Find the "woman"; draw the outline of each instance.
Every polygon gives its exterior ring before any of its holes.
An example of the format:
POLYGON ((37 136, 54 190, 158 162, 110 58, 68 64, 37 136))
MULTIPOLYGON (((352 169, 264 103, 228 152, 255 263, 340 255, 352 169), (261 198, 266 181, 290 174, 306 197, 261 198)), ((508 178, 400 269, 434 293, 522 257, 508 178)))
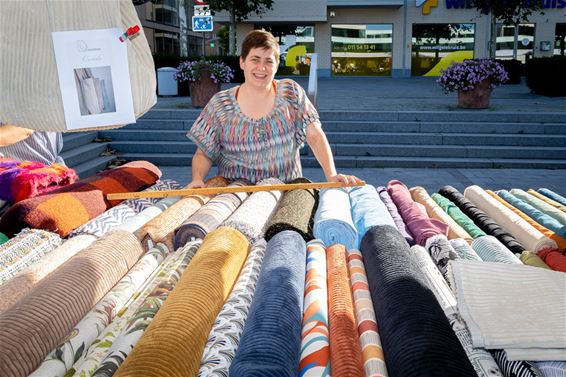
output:
POLYGON ((306 141, 311 148, 325 175, 327 181, 342 182, 352 184, 360 181, 357 177, 337 173, 330 147, 321 126, 318 113, 307 97, 304 90, 293 80, 274 80, 279 61, 279 45, 273 36, 267 32, 257 30, 249 33, 243 41, 239 67, 244 71, 245 81, 242 85, 217 93, 209 102, 193 125, 187 135, 198 147, 192 161, 192 180, 188 188, 204 187, 204 181, 214 161, 218 164, 219 174, 229 179, 244 178, 254 182, 269 177, 275 177, 287 182, 302 175, 299 151, 306 141))

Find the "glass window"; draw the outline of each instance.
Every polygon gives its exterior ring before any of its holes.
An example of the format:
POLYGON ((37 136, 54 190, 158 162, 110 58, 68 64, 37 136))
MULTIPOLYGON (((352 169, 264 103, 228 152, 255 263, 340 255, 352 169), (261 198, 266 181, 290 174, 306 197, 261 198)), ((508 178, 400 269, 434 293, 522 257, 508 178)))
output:
POLYGON ((518 27, 511 25, 506 25, 498 24, 497 27, 496 50, 496 58, 504 60, 515 58, 515 45, 517 46, 516 51, 516 59, 524 63, 532 57, 534 42, 535 24, 519 24, 518 27), (514 37, 517 32, 517 38, 514 37))
POLYGON ((156 31, 154 35, 155 39, 155 53, 162 55, 173 55, 178 56, 180 52, 179 39, 178 34, 160 32, 156 31))
POLYGON ((332 73, 336 76, 390 76, 392 64, 392 42, 393 28, 392 24, 345 25, 341 24, 334 24, 332 28, 332 73))
POLYGON ((452 63, 474 58, 475 28, 475 24, 464 23, 466 24, 413 24, 412 31, 412 47, 411 72, 413 76, 437 76, 452 63))
POLYGON ((147 20, 167 25, 174 26, 179 26, 179 0, 157 0, 150 2, 146 3, 146 16, 147 20))
POLYGON ((566 56, 565 54, 566 34, 566 23, 557 23, 556 25, 555 34, 555 38, 554 55, 559 56, 566 56))
POLYGON ((309 54, 314 53, 314 26, 277 25, 261 26, 256 24, 255 29, 262 28, 272 33, 276 38, 280 45, 280 62, 277 75, 308 75, 310 70, 310 59, 309 54))

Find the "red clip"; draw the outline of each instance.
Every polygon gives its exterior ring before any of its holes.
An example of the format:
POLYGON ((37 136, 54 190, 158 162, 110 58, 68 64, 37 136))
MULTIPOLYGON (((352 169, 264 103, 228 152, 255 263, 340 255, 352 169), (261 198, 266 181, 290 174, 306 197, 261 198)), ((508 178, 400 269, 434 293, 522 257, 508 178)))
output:
POLYGON ((131 26, 133 27, 128 28, 126 32, 122 34, 119 38, 121 42, 123 42, 127 39, 139 33, 140 29, 141 28, 137 25, 131 26))

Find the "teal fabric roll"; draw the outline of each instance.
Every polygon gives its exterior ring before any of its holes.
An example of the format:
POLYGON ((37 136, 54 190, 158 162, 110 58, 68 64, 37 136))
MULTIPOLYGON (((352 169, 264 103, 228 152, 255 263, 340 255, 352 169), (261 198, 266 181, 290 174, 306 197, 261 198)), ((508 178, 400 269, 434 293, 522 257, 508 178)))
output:
POLYGON ((461 239, 454 239, 449 241, 452 246, 461 259, 470 260, 482 260, 477 254, 465 240, 461 239))
POLYGON ((358 236, 356 228, 352 219, 350 201, 347 188, 333 188, 331 189, 324 189, 320 191, 319 204, 315 215, 314 222, 313 231, 315 238, 322 240, 324 244, 328 246, 339 243, 345 245, 347 249, 357 248, 358 236))
POLYGON ((433 193, 431 197, 449 216, 453 218, 455 222, 459 225, 474 239, 481 236, 485 236, 487 234, 477 226, 470 217, 467 216, 458 206, 448 199, 441 195, 437 193, 433 193))

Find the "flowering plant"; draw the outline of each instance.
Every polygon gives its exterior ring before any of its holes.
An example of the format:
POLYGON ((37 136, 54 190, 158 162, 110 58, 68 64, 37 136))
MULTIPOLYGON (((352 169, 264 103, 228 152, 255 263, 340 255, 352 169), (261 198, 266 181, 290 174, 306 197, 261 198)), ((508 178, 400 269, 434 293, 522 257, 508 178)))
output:
POLYGON ((508 75, 503 66, 499 63, 493 60, 487 59, 468 59, 461 62, 453 62, 445 71, 444 69, 437 81, 440 85, 445 93, 449 93, 457 90, 468 91, 473 90, 481 81, 488 80, 490 88, 493 89, 509 80, 508 75))
POLYGON ((180 82, 188 81, 195 82, 200 80, 203 71, 208 71, 212 80, 216 83, 229 83, 234 77, 234 71, 229 66, 222 62, 216 62, 205 60, 200 60, 196 61, 184 61, 180 63, 174 76, 174 78, 180 82))

